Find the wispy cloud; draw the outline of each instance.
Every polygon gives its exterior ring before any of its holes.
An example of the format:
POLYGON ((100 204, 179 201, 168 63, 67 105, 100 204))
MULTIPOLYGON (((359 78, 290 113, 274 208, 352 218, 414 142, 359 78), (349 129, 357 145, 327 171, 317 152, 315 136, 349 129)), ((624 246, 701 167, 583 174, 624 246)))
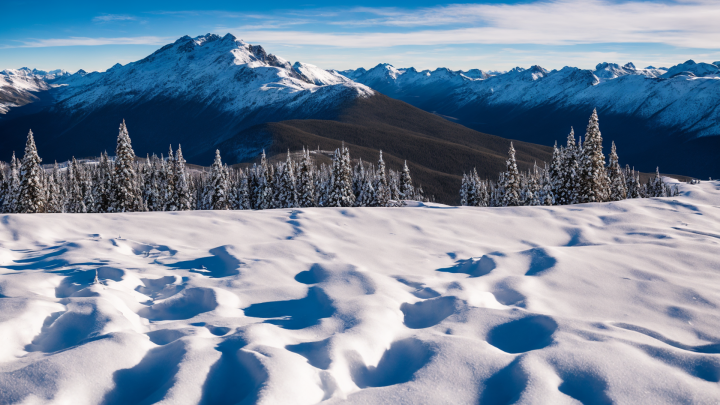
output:
POLYGON ((93 18, 92 21, 98 23, 103 23, 117 21, 134 21, 139 19, 134 16, 130 15, 110 14, 103 14, 93 18))
POLYGON ((406 10, 391 8, 353 8, 345 14, 361 13, 373 17, 326 21, 327 25, 379 27, 375 29, 321 31, 313 28, 289 31, 237 28, 234 32, 251 41, 288 44, 321 45, 358 48, 409 45, 476 44, 515 44, 564 45, 610 43, 658 43, 681 47, 718 49, 720 30, 720 2, 705 0, 685 0, 661 3, 634 1, 620 3, 604 0, 553 0, 512 5, 491 5, 487 4, 455 5, 414 10, 406 10), (390 32, 380 32, 382 27, 396 27, 390 32))
POLYGON ((144 36, 140 37, 101 38, 77 37, 51 39, 38 39, 22 41, 20 45, 12 46, 7 46, 7 48, 29 48, 52 47, 75 46, 89 46, 112 45, 163 45, 174 39, 169 37, 144 36))

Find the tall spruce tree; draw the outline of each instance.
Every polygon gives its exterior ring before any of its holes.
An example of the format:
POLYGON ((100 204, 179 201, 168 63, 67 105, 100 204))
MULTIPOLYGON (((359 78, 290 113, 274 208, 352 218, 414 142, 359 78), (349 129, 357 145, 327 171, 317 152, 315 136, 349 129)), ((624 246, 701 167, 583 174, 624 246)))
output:
POLYGON ((303 156, 300 165, 298 176, 298 207, 313 207, 317 205, 315 195, 315 179, 313 167, 310 158, 310 151, 303 148, 303 156))
POLYGON ((216 150, 215 160, 211 168, 211 176, 209 184, 209 189, 210 193, 209 202, 210 209, 215 210, 227 210, 229 204, 228 195, 227 172, 221 161, 220 151, 216 150))
POLYGON ((170 210, 175 210, 182 211, 189 210, 191 206, 190 187, 187 177, 186 170, 186 162, 182 154, 181 145, 179 145, 175 156, 173 173, 174 177, 174 182, 173 193, 171 198, 171 202, 169 206, 170 210))
POLYGON ((579 170, 578 161, 580 153, 580 146, 575 143, 574 129, 572 127, 567 139, 566 147, 561 152, 561 158, 562 164, 561 169, 563 181, 560 189, 556 191, 557 199, 557 203, 561 205, 574 204, 578 202, 579 184, 579 170))
POLYGON ((373 187, 377 196, 378 206, 388 206, 391 199, 388 180, 387 175, 387 171, 385 163, 382 156, 382 149, 379 152, 379 158, 378 165, 376 173, 376 178, 373 187))
POLYGON ((611 151, 608 168, 607 167, 610 190, 608 200, 611 201, 619 201, 627 198, 627 189, 625 177, 623 171, 620 166, 615 144, 616 143, 612 142, 611 151))
POLYGON ((84 196, 82 191, 81 178, 78 172, 78 163, 74 157, 68 162, 66 173, 66 181, 65 179, 67 196, 66 203, 65 212, 70 213, 87 213, 84 196))
POLYGON ((400 176, 400 198, 403 200, 413 200, 415 196, 415 191, 413 186, 411 177, 409 169, 405 160, 403 170, 400 176))
POLYGON ((20 171, 20 178, 19 195, 16 208, 16 212, 23 213, 36 213, 45 212, 45 203, 46 191, 44 188, 44 172, 40 166, 41 160, 38 154, 31 129, 28 134, 24 155, 21 162, 20 171))
POLYGON ((609 183, 605 166, 605 159, 602 149, 602 137, 599 128, 598 116, 595 109, 591 116, 587 127, 585 139, 579 164, 579 198, 580 202, 601 202, 606 201, 609 197, 609 183))
POLYGON ((502 203, 503 206, 516 206, 520 205, 520 177, 517 166, 515 155, 515 150, 511 141, 508 153, 508 159, 506 162, 506 170, 504 173, 503 183, 504 193, 502 203))
POLYGON ((141 211, 143 207, 142 198, 135 167, 135 155, 131 143, 127 128, 124 119, 120 126, 116 150, 116 156, 114 164, 114 174, 112 186, 111 212, 130 212, 141 211))

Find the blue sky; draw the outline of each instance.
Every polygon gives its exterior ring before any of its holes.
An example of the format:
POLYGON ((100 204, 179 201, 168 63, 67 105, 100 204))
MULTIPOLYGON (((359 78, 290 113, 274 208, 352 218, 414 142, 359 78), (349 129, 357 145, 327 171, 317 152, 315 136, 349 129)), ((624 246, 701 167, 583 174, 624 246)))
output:
POLYGON ((390 63, 398 67, 506 70, 516 66, 528 67, 537 64, 549 69, 573 66, 590 69, 600 62, 634 63, 638 66, 669 66, 691 59, 708 62, 720 61, 720 0, 633 1, 591 0, 497 1, 446 3, 425 0, 344 2, 316 1, 175 1, 61 2, 15 0, 3 3, 0 9, 0 69, 26 66, 43 69, 104 70, 119 62, 125 64, 142 58, 161 46, 185 35, 195 36, 207 33, 223 34, 230 32, 249 43, 263 45, 267 50, 293 62, 298 60, 325 68, 345 69, 363 66, 369 68, 381 62, 390 63))

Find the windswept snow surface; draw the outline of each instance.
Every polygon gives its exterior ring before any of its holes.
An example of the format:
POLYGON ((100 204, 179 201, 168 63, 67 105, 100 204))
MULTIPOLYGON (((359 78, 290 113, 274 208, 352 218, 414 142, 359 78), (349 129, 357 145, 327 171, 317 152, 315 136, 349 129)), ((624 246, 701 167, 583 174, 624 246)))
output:
POLYGON ((5 215, 0 222, 0 403, 127 404, 131 403, 206 404, 312 404, 316 403, 497 404, 513 402, 539 404, 676 403, 716 404, 720 396, 720 182, 704 182, 698 185, 681 185, 681 197, 555 207, 480 208, 417 204, 404 208, 371 208, 116 214, 5 215))

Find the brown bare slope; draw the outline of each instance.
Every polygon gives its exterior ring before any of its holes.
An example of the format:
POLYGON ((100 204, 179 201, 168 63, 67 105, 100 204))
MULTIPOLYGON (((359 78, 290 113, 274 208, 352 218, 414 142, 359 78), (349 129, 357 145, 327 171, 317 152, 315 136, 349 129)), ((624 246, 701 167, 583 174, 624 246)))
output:
MULTIPOLYGON (((404 102, 378 94, 367 99, 355 100, 342 108, 334 119, 322 120, 316 119, 284 121, 259 125, 246 129, 235 137, 223 143, 220 148, 230 163, 237 163, 232 151, 242 148, 249 140, 271 138, 272 142, 266 151, 269 156, 307 147, 312 149, 333 150, 344 142, 350 149, 352 157, 375 163, 380 149, 389 167, 397 170, 402 167, 403 160, 407 160, 416 185, 422 185, 427 195, 434 195, 437 201, 447 203, 459 203, 459 190, 462 174, 476 168, 480 176, 494 179, 500 171, 504 170, 507 153, 511 140, 478 132, 412 106, 404 102)), ((551 160, 553 148, 513 140, 517 155, 518 165, 521 170, 529 169, 536 162, 540 165, 551 160)))

